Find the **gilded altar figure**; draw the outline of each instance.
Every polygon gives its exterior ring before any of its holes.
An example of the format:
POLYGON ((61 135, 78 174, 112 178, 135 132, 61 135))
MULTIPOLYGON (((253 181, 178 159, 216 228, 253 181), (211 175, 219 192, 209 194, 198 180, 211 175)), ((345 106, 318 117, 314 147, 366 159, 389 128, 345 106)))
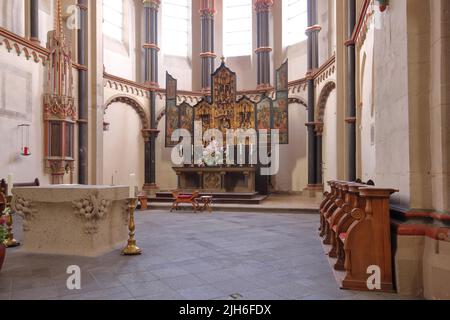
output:
POLYGON ((207 102, 203 100, 200 102, 195 107, 195 121, 201 121, 202 125, 202 134, 207 130, 213 128, 214 128, 213 114, 212 113, 213 109, 211 105, 207 102))
POLYGON ((245 97, 238 101, 235 110, 236 110, 235 119, 235 124, 236 128, 246 130, 251 129, 255 129, 255 106, 253 102, 246 97, 245 97))
POLYGON ((236 74, 226 67, 223 61, 221 65, 217 70, 212 76, 213 80, 213 97, 213 103, 218 106, 226 104, 227 105, 235 103, 236 99, 236 74))

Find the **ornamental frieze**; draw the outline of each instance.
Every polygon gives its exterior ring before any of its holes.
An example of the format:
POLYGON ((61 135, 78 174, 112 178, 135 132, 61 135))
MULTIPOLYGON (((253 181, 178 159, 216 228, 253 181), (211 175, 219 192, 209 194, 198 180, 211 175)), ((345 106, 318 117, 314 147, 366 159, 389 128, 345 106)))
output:
POLYGON ((65 96, 61 96, 49 94, 44 94, 44 117, 46 120, 51 119, 65 119, 69 118, 75 121, 77 118, 77 112, 74 101, 74 98, 65 96))

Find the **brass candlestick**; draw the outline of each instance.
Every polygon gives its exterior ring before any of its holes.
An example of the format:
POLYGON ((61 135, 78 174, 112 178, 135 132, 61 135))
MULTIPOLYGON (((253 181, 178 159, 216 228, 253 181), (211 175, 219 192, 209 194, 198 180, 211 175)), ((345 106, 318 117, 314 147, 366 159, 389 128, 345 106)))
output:
POLYGON ((124 255, 139 255, 143 252, 142 251, 136 244, 135 235, 135 229, 134 212, 136 207, 137 199, 135 198, 129 198, 128 201, 128 206, 130 215, 129 220, 129 237, 127 246, 123 249, 121 254, 124 255))
POLYGON ((14 240, 13 227, 13 220, 11 208, 11 204, 13 196, 6 196, 6 208, 10 210, 8 210, 8 214, 6 216, 7 234, 7 238, 3 243, 5 247, 10 248, 20 246, 20 244, 15 238, 14 240))

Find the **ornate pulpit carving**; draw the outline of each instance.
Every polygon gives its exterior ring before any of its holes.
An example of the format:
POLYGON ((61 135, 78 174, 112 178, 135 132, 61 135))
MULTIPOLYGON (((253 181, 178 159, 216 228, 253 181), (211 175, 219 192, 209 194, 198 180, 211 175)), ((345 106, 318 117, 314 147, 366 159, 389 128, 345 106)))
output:
POLYGON ((47 48, 50 51, 49 58, 46 63, 46 75, 45 92, 43 97, 44 111, 45 143, 45 159, 46 167, 52 175, 52 184, 59 184, 63 183, 63 178, 66 173, 70 173, 72 183, 72 174, 74 167, 74 130, 77 114, 73 96, 72 57, 70 46, 66 44, 66 41, 62 25, 62 9, 61 0, 57 0, 55 19, 55 30, 48 33, 47 48))

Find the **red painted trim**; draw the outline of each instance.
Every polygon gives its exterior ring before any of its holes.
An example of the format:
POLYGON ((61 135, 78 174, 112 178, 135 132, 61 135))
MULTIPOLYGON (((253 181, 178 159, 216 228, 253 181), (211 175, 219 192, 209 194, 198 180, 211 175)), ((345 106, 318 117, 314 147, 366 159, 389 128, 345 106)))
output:
POLYGON ((306 29, 305 32, 306 33, 314 31, 321 31, 322 27, 320 25, 316 24, 316 25, 311 26, 306 29))
POLYGON ((334 54, 333 56, 328 59, 325 63, 321 65, 318 69, 314 70, 312 74, 311 75, 312 78, 314 79, 318 78, 321 74, 323 72, 334 63, 336 58, 334 54))
POLYGON ((2 27, 0 27, 0 35, 3 36, 8 39, 13 40, 18 43, 33 50, 38 52, 46 57, 48 57, 49 53, 49 51, 45 48, 14 33, 13 33, 2 27))
POLYGON ((200 57, 205 58, 203 57, 211 58, 209 57, 215 58, 218 56, 213 52, 202 52, 204 53, 200 53, 200 57))
POLYGON ((403 217, 411 219, 412 218, 429 218, 445 222, 450 222, 450 215, 429 211, 431 212, 421 211, 410 211, 406 212, 399 212, 397 213, 403 216, 403 217))
POLYGON ((137 82, 126 79, 120 77, 114 76, 105 72, 104 73, 104 79, 110 80, 118 82, 132 86, 136 87, 143 90, 147 90, 150 89, 146 86, 142 84, 137 83, 137 82))
POLYGON ((270 47, 260 47, 256 49, 255 52, 255 53, 266 52, 272 52, 273 49, 270 47))
POLYGON ((72 62, 73 67, 78 70, 86 71, 88 70, 87 66, 72 62))
POLYGON ((345 42, 345 46, 354 45, 355 45, 359 34, 361 32, 364 21, 366 14, 371 2, 371 0, 365 0, 362 9, 360 13, 358 22, 354 30, 350 39, 349 39, 345 42))
POLYGON ((397 235, 402 236, 425 236, 435 240, 450 241, 450 228, 439 227, 435 227, 430 225, 418 224, 402 224, 395 222, 391 223, 395 230, 397 235))

